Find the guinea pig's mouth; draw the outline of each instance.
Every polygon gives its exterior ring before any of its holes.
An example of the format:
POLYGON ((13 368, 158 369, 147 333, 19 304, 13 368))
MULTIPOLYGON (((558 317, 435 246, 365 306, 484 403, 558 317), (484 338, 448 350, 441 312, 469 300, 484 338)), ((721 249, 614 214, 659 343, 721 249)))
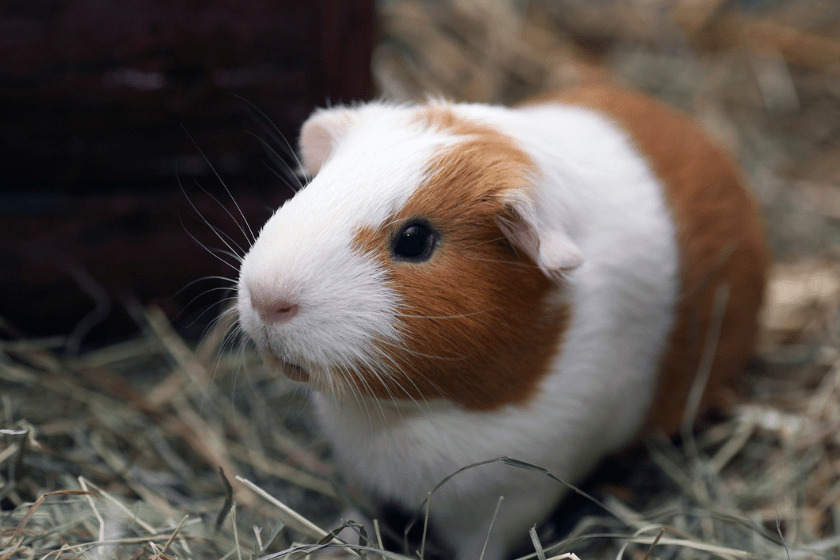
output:
POLYGON ((265 364, 274 369, 278 369, 284 375, 290 379, 297 382, 306 383, 310 382, 310 375, 308 371, 299 365, 285 361, 270 353, 261 351, 260 354, 265 364))

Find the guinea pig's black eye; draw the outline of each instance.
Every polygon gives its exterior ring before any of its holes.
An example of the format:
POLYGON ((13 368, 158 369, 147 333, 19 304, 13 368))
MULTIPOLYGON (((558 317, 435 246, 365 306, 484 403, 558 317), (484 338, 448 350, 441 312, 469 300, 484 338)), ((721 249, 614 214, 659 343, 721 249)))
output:
POLYGON ((438 238, 437 232, 428 224, 424 222, 411 222, 402 228, 399 233, 395 236, 393 246, 393 252, 394 256, 400 259, 416 262, 421 262, 429 259, 434 251, 438 238))

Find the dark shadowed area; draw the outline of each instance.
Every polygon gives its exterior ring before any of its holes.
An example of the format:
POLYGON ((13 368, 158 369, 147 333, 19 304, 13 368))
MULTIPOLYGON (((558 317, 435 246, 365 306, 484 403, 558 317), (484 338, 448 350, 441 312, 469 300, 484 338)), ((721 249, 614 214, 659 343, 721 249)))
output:
POLYGON ((118 3, 65 0, 50 2, 6 1, 0 7, 0 149, 4 162, 0 171, 0 299, 0 315, 31 334, 54 335, 70 333, 89 314, 84 326, 98 325, 85 339, 92 343, 118 340, 137 330, 122 309, 125 299, 158 303, 195 339, 207 320, 189 328, 195 318, 219 299, 219 291, 188 306, 194 297, 224 283, 210 280, 186 287, 192 281, 207 276, 235 277, 235 272, 201 247, 230 251, 201 219, 224 231, 239 255, 249 242, 237 224, 246 221, 257 229, 295 185, 294 161, 289 144, 296 144, 298 127, 315 106, 370 98, 373 92, 369 69, 374 24, 373 3, 334 0, 253 2, 132 0, 118 3))

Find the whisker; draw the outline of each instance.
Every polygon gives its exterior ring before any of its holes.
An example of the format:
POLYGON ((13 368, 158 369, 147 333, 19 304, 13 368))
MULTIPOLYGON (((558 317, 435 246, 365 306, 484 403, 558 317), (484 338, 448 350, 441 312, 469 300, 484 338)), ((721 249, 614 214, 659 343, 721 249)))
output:
MULTIPOLYGON (((202 349, 210 337, 218 339, 218 343, 214 342, 215 348, 211 349, 215 357, 215 361, 211 378, 208 382, 215 380, 216 375, 220 368, 222 357, 229 351, 228 349, 243 333, 237 320, 231 320, 231 317, 235 315, 236 310, 235 306, 227 306, 229 307, 217 315, 210 323, 203 334, 199 349, 202 349), (229 323, 225 326, 220 338, 215 334, 224 323, 229 323)), ((243 344, 247 341, 240 339, 243 344)))
POLYGON ((216 251, 212 250, 195 237, 186 227, 182 220, 181 221, 179 216, 179 220, 186 233, 190 236, 193 241, 221 262, 228 266, 238 273, 239 272, 239 268, 226 261, 220 257, 216 253, 216 251))
POLYGON ((356 388, 360 391, 360 396, 364 405, 366 416, 368 417, 369 429, 372 429, 373 424, 368 407, 368 402, 372 401, 377 405, 380 415, 384 423, 386 420, 386 416, 379 400, 373 396, 373 389, 365 377, 361 372, 355 371, 352 375, 356 388), (358 382, 361 382, 367 389, 367 393, 372 396, 367 398, 364 397, 364 394, 358 386, 358 382))
MULTIPOLYGON (((395 362, 391 356, 379 349, 376 350, 379 356, 393 363, 394 367, 399 373, 402 379, 406 379, 415 386, 421 398, 422 402, 416 399, 396 380, 396 376, 391 376, 395 381, 398 387, 401 389, 417 408, 430 421, 432 426, 436 432, 441 433, 440 428, 431 412, 431 406, 428 400, 417 387, 412 378, 395 362)), ((402 420, 402 406, 394 395, 390 392, 390 399, 398 415, 402 420)), ((419 375, 431 386, 437 391, 440 396, 443 396, 443 392, 439 387, 420 372, 415 372, 419 375)), ((447 441, 443 437, 442 441, 447 441)))
POLYGON ((188 287, 200 281, 207 280, 219 280, 227 282, 234 286, 238 283, 238 280, 230 277, 218 275, 209 275, 190 282, 184 287, 188 287))
POLYGON ((281 173, 266 162, 263 162, 266 168, 281 181, 291 190, 296 193, 303 187, 296 187, 289 183, 288 179, 281 173))
POLYGON ((358 385, 359 378, 353 377, 343 364, 341 367, 342 373, 340 377, 344 385, 348 387, 351 394, 354 398, 359 406, 359 410, 364 410, 368 425, 368 429, 372 431, 372 420, 363 395, 358 385))
MULTIPOLYGON (((419 404, 407 389, 400 384, 400 379, 407 379, 413 384, 417 394, 422 396, 422 391, 394 358, 394 357, 377 345, 373 347, 375 356, 363 356, 365 363, 369 368, 371 372, 388 392, 389 396, 399 412, 399 406, 396 401, 396 397, 390 389, 391 382, 419 407, 419 404), (391 367, 386 367, 384 361, 390 362, 391 367), (386 382, 384 378, 388 378, 389 382, 386 382), (400 375, 395 375, 395 372, 400 375)), ((424 379, 428 383, 442 395, 443 394, 437 386, 418 372, 424 379)), ((427 402, 424 395, 423 398, 424 402, 427 402)), ((379 341, 385 343, 384 339, 379 341)))
MULTIPOLYGON (((380 356, 386 358, 392 363, 394 367, 400 374, 399 378, 392 374, 390 376, 407 397, 422 411, 430 413, 431 409, 427 399, 414 381, 394 359, 394 358, 381 350, 379 350, 380 356), (399 381, 400 378, 408 380, 414 387, 414 388, 421 397, 426 406, 425 410, 416 399, 412 396, 410 392, 405 389, 399 381)), ((416 372, 442 396, 441 390, 422 373, 416 372)), ((399 413, 399 405, 396 401, 395 397, 391 393, 391 399, 394 403, 399 413)))
POLYGON ((501 309, 502 308, 497 307, 495 308, 491 308, 469 313, 454 315, 437 316, 421 315, 413 315, 397 312, 395 316, 408 318, 429 319, 450 319, 470 317, 487 313, 501 309))
MULTIPOLYGON (((239 340, 241 354, 240 355, 239 368, 233 373, 236 377, 243 366, 244 368, 244 356, 245 346, 248 342, 240 336, 243 334, 239 329, 238 322, 234 321, 226 328, 222 337, 219 350, 216 354, 216 361, 212 379, 215 379, 216 372, 220 369, 221 360, 225 353, 233 353, 227 348, 232 348, 235 343, 239 340)), ((223 313, 217 320, 216 324, 226 317, 223 313)))
MULTIPOLYGON (((213 194, 200 184, 198 180, 194 178, 194 182, 197 187, 209 197, 219 206, 220 206, 236 225, 250 244, 250 240, 248 239, 248 235, 242 226, 225 205, 213 194)), ((240 245, 233 240, 234 239, 217 228, 214 228, 218 230, 217 233, 223 235, 234 244, 236 245, 239 250, 243 253, 245 252, 240 245)), ((200 213, 191 201, 191 205, 200 215, 200 213)), ((204 220, 206 224, 208 220, 204 220)))
MULTIPOLYGON (((394 360, 394 358, 380 348, 375 349, 380 360, 386 360, 390 362, 398 374, 388 373, 386 374, 417 408, 420 412, 427 415, 427 418, 434 418, 431 415, 431 406, 427 398, 419 388, 412 377, 394 360), (413 385, 422 402, 413 397, 411 393, 400 383, 399 379, 406 379, 413 385)), ((434 389, 442 398, 444 394, 440 387, 419 371, 415 370, 415 374, 434 389)), ((389 389, 389 396, 391 401, 401 420, 403 419, 402 412, 402 406, 398 401, 394 394, 389 389)), ((432 424, 436 431, 440 432, 439 428, 433 421, 432 424)), ((376 362, 380 364, 384 371, 384 364, 380 362, 376 362)))
POLYGON ((223 249, 211 248, 210 247, 209 251, 215 253, 227 256, 229 256, 237 260, 241 263, 243 259, 236 254, 229 251, 223 249))
POLYGON ((414 356, 444 361, 460 361, 470 359, 472 355, 466 355, 459 357, 451 357, 431 355, 415 351, 403 345, 398 345, 392 341, 380 340, 381 343, 391 346, 397 350, 408 353, 414 356))
MULTIPOLYGON (((215 352, 212 367, 208 367, 210 375, 206 381, 207 385, 202 393, 198 408, 202 411, 205 405, 206 399, 210 397, 209 392, 214 385, 217 376, 221 369, 221 362, 224 355, 232 329, 236 337, 236 329, 239 323, 233 320, 225 329, 221 337, 221 340, 215 352)), ((231 310, 236 309, 232 307, 226 310, 213 319, 206 329, 202 337, 202 341, 199 345, 199 349, 205 342, 217 329, 222 320, 228 317, 231 310)), ((245 361, 242 359, 240 363, 245 361)))
POLYGON ((297 185, 294 185, 289 182, 288 177, 283 175, 276 169, 266 163, 266 167, 287 186, 296 193, 303 187, 293 170, 288 165, 282 157, 265 139, 254 133, 246 130, 245 132, 258 140, 264 149, 269 155, 276 165, 281 164, 285 166, 291 176, 295 177, 297 185))
MULTIPOLYGON (((272 140, 279 145, 281 140, 287 148, 291 156, 295 161, 299 169, 305 169, 302 163, 299 159, 296 152, 279 129, 267 115, 253 103, 243 97, 233 93, 231 95, 238 98, 249 106, 251 110, 261 117, 262 121, 254 119, 261 127, 265 133, 272 137, 272 140), (267 129, 265 123, 269 124, 272 129, 267 129)), ((303 186, 298 179, 299 188, 303 188, 303 186)), ((297 173, 292 173, 293 176, 297 178, 297 173)))
MULTIPOLYGON (((205 224, 220 240, 230 251, 233 255, 235 259, 241 262, 242 258, 239 253, 244 254, 245 250, 229 235, 217 227, 211 224, 196 206, 185 190, 180 180, 180 176, 177 176, 179 187, 192 208, 198 216, 201 222, 205 224), (238 254, 233 246, 239 250, 238 254)), ((195 185, 215 200, 224 208, 224 206, 202 187, 198 181, 194 180, 195 185)), ((247 234, 239 223, 231 216, 247 240, 248 240, 247 234)), ((230 215, 230 213, 225 207, 225 211, 230 215)))
MULTIPOLYGON (((177 297, 187 289, 200 282, 211 280, 219 280, 227 282, 233 285, 225 289, 233 289, 237 283, 236 281, 230 278, 224 276, 214 275, 209 275, 191 281, 186 284, 176 291, 173 295, 165 300, 168 301, 177 297)), ((216 289, 222 289, 220 288, 213 288, 216 289)))
MULTIPOLYGON (((183 186, 178 170, 176 168, 176 180, 181 191, 200 221, 208 227, 231 252, 236 260, 241 262, 242 259, 230 244, 235 245, 240 252, 244 254, 244 250, 240 247, 238 243, 220 229, 210 223, 207 219, 197 207, 183 186)), ((234 221, 243 233, 247 240, 247 235, 244 231, 239 223, 234 218, 234 221)), ((196 180, 195 183, 198 188, 209 194, 196 180)), ((189 233, 184 223, 181 221, 182 227, 189 233)), ((210 249, 205 246, 205 249, 211 252, 210 249)))
MULTIPOLYGON (((181 318, 186 312, 196 301, 213 292, 218 291, 231 292, 234 288, 227 286, 217 286, 219 287, 209 288, 196 295, 181 307, 180 311, 173 317, 173 321, 181 318)), ((209 305, 186 326, 191 327, 203 317, 207 313, 216 307, 220 303, 236 299, 236 296, 230 296, 217 301, 209 305)), ((192 281, 177 292, 165 301, 172 301, 181 293, 190 286, 195 284, 198 281, 192 281)), ((217 316, 211 323, 211 327, 220 319, 217 316)), ((210 279, 213 277, 206 277, 198 280, 205 280, 210 279)))
POLYGON ((462 255, 467 259, 479 262, 498 263, 510 266, 525 268, 530 269, 540 269, 538 265, 524 262, 516 261, 510 261, 495 259, 484 259, 473 256, 466 254, 462 255))
MULTIPOLYGON (((442 389, 435 383, 419 370, 414 369, 414 373, 420 377, 424 382, 428 384, 434 389, 435 389, 440 397, 444 396, 442 389)), ((431 413, 431 409, 427 399, 422 393, 417 385, 410 375, 405 374, 402 370, 403 378, 408 380, 412 384, 419 395, 421 395, 426 406, 426 411, 431 413)), ((404 389, 402 390, 406 392, 406 396, 413 401, 422 409, 414 398, 404 389)))
POLYGON ((182 128, 197 150, 208 165, 234 204, 250 234, 252 244, 256 239, 256 237, 241 209, 225 183, 215 168, 194 139, 186 129, 187 128, 182 124, 182 128))
POLYGON ((496 244, 503 241, 508 243, 513 251, 518 255, 518 251, 516 246, 509 242, 508 236, 502 234, 475 243, 464 247, 463 250, 467 251, 474 248, 488 246, 486 245, 496 244))
MULTIPOLYGON (((402 412, 399 407, 396 397, 391 389, 393 383, 396 387, 405 392, 397 378, 385 366, 382 362, 378 360, 374 361, 365 356, 365 361, 371 374, 375 377, 377 381, 387 392, 390 400, 395 406, 395 410, 402 421, 402 412)), ((399 369, 398 365, 394 362, 392 358, 386 354, 381 355, 388 358, 397 369, 399 369)), ((383 421, 386 420, 382 407, 381 402, 377 399, 379 406, 382 411, 383 421)), ((410 399, 411 397, 407 394, 410 399)))
MULTIPOLYGON (((235 290, 230 287, 221 286, 219 287, 211 288, 207 289, 203 292, 194 298, 190 303, 201 297, 216 291, 221 291, 230 292, 235 290)), ((236 295, 233 295, 219 299, 217 303, 220 303, 230 301, 236 301, 239 297, 236 295)))
MULTIPOLYGON (((214 304, 208 307, 197 316, 193 320, 188 326, 191 327, 197 322, 208 312, 212 310, 215 306, 228 301, 234 301, 238 298, 235 296, 231 296, 220 300, 214 304)), ((198 299, 209 292, 214 290, 209 290, 193 298, 185 307, 186 308, 198 299)), ((217 322, 223 317, 220 316, 213 320, 217 322)), ((219 290, 223 289, 227 290, 229 288, 216 288, 215 290, 219 290)))

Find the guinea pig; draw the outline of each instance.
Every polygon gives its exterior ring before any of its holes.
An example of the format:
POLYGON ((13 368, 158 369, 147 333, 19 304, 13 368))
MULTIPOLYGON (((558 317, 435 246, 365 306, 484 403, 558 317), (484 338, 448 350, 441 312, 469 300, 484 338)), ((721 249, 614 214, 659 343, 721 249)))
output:
MULTIPOLYGON (((732 162, 686 117, 642 95, 606 85, 591 85, 536 99, 515 108, 433 101, 418 106, 380 102, 318 110, 304 123, 300 136, 300 166, 311 181, 270 217, 241 264, 237 301, 240 323, 272 369, 312 389, 317 414, 344 476, 374 504, 395 504, 413 512, 440 481, 461 467, 503 455, 539 466, 568 481, 580 480, 599 460, 653 430, 676 431, 687 411, 712 405, 725 382, 744 369, 755 343, 767 261, 761 219, 732 162), (690 398, 693 385, 706 391, 690 398)), ((461 472, 439 488, 430 501, 430 524, 456 560, 477 560, 486 542, 486 559, 500 559, 555 507, 566 488, 552 479, 494 463, 461 472), (500 495, 505 497, 491 531, 488 526, 500 495)))

